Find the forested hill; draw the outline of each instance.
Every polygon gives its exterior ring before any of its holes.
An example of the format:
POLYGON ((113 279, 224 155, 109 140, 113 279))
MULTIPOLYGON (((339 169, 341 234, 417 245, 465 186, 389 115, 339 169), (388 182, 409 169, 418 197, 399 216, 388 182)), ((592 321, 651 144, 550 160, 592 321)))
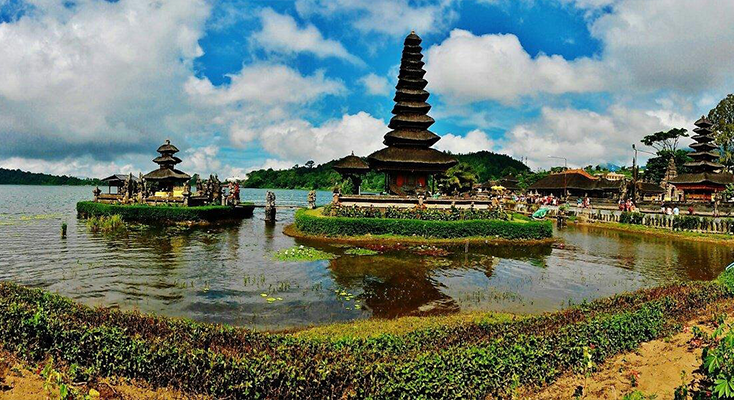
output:
MULTIPOLYGON (((307 166, 298 166, 285 170, 256 170, 247 174, 247 180, 243 183, 243 187, 258 188, 309 189, 330 190, 341 181, 340 175, 331 168, 335 161, 315 166, 309 162, 307 166)), ((469 164, 476 172, 480 182, 499 178, 509 173, 516 174, 530 171, 525 164, 506 155, 493 153, 488 151, 481 151, 474 153, 453 155, 461 162, 469 164)), ((384 184, 384 176, 370 171, 364 179, 362 187, 364 191, 380 191, 384 184)))
POLYGON ((12 170, 10 169, 0 168, 0 184, 33 185, 73 185, 77 186, 82 185, 96 185, 100 183, 98 179, 84 179, 67 176, 58 176, 40 173, 33 173, 19 170, 19 169, 12 170))

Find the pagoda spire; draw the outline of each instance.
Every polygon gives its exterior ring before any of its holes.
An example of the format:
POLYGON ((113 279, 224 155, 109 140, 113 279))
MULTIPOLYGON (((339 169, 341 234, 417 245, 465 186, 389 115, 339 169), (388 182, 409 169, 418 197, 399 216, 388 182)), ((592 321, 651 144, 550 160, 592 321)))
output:
POLYGON ((421 38, 412 31, 405 39, 394 100, 395 105, 392 111, 393 116, 388 126, 393 129, 384 136, 384 145, 400 145, 424 147, 429 147, 439 140, 439 136, 427 130, 436 121, 427 114, 432 107, 426 102, 430 94, 425 89, 427 82, 424 78, 426 72, 423 68, 421 38))
POLYGON ((695 151, 688 155, 694 160, 683 165, 695 173, 714 172, 723 169, 723 165, 719 163, 719 153, 714 142, 713 130, 712 132, 713 123, 703 115, 699 120, 695 122, 696 128, 693 130, 696 134, 691 138, 696 142, 689 146, 695 151))

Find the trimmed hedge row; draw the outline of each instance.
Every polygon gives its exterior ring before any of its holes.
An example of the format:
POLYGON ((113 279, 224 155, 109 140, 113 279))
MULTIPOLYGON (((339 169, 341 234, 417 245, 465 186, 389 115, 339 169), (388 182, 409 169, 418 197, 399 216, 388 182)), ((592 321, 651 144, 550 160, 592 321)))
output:
POLYGON ((425 220, 378 218, 359 218, 331 217, 316 215, 312 211, 301 209, 296 212, 295 219, 295 225, 298 230, 308 235, 335 236, 386 235, 407 236, 417 236, 443 239, 477 237, 493 237, 516 240, 543 239, 552 237, 552 222, 517 222, 498 220, 429 221, 425 220))
POLYGON ((100 203, 91 201, 83 201, 77 203, 76 207, 78 215, 84 217, 119 215, 124 220, 130 222, 171 222, 231 220, 252 217, 254 206, 247 204, 241 207, 221 206, 200 206, 192 207, 159 205, 155 206, 136 204, 129 205, 100 203))
POLYGON ((383 335, 372 338, 339 337, 328 340, 299 338, 286 334, 268 334, 242 329, 105 309, 94 309, 74 303, 60 296, 11 284, 0 284, 0 343, 4 348, 32 361, 39 361, 49 356, 93 370, 97 374, 143 379, 154 385, 169 385, 189 392, 236 398, 366 398, 405 398, 506 397, 518 385, 542 385, 553 381, 563 372, 582 369, 588 353, 596 364, 616 354, 636 348, 640 343, 661 337, 678 330, 681 322, 713 302, 731 298, 734 293, 734 271, 715 282, 696 282, 643 290, 589 303, 560 312, 501 323, 469 323, 465 325, 422 329, 403 335, 383 335))
POLYGON ((499 209, 461 209, 454 207, 448 209, 426 208, 420 208, 418 207, 410 208, 388 207, 385 209, 374 207, 350 206, 335 206, 328 204, 323 209, 322 214, 326 216, 354 218, 375 218, 408 219, 443 221, 452 221, 482 219, 511 220, 511 215, 499 209))

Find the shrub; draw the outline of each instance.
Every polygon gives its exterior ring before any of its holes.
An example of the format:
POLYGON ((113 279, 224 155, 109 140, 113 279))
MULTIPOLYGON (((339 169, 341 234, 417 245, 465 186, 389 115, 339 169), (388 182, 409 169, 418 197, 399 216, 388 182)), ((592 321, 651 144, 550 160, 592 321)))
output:
POLYGON ((620 223, 633 224, 638 224, 636 225, 642 224, 643 220, 644 214, 639 212, 622 212, 619 219, 620 223))
POLYGON ((30 361, 42 361, 50 357, 100 375, 114 375, 145 380, 155 386, 172 386, 191 392, 231 398, 451 398, 508 397, 517 385, 541 385, 552 382, 562 373, 581 369, 590 362, 597 364, 618 353, 634 349, 642 342, 668 335, 681 327, 679 323, 710 303, 731 297, 719 282, 697 282, 643 290, 599 300, 554 313, 502 322, 481 321, 449 326, 435 326, 397 335, 387 334, 366 338, 355 338, 349 335, 320 339, 300 338, 287 334, 267 334, 248 330, 101 308, 93 309, 41 290, 0 283, 0 345, 30 361))
POLYGON ((147 205, 137 204, 125 205, 100 203, 89 201, 77 202, 77 214, 85 218, 117 215, 125 221, 132 222, 142 222, 149 223, 187 221, 213 221, 245 218, 252 216, 253 207, 249 205, 237 208, 228 206, 203 206, 191 207, 164 205, 147 205))
POLYGON ((389 207, 383 210, 373 207, 360 207, 356 206, 346 207, 336 207, 330 204, 324 207, 323 211, 323 215, 335 217, 362 218, 416 219, 420 220, 443 221, 452 221, 482 219, 492 219, 507 220, 511 219, 511 215, 499 209, 461 209, 454 207, 448 209, 426 208, 421 208, 417 207, 411 208, 389 207))
POLYGON ((544 239, 552 236, 552 225, 549 221, 539 222, 514 222, 510 221, 478 219, 455 221, 444 221, 409 219, 333 217, 323 216, 301 209, 296 212, 295 225, 298 230, 309 235, 340 236, 383 235, 410 236, 417 236, 429 238, 445 238, 492 237, 517 240, 536 239, 544 239))

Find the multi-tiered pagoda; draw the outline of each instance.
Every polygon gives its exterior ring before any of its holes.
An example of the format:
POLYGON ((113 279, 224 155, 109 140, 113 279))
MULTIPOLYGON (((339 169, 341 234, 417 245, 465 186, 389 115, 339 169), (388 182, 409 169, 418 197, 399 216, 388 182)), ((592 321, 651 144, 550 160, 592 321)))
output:
POLYGON ((394 100, 396 104, 392 111, 394 115, 389 124, 390 131, 384 137, 384 143, 387 147, 368 156, 369 168, 386 174, 386 193, 404 195, 426 192, 429 176, 444 172, 458 162, 455 158, 430 147, 441 138, 427 129, 436 121, 427 114, 431 107, 427 102, 429 94, 425 89, 427 81, 423 78, 426 72, 423 68, 421 38, 412 31, 405 39, 394 100))
POLYGON ((191 179, 189 175, 174 168, 178 164, 183 161, 174 154, 180 151, 175 146, 170 143, 170 140, 165 140, 167 141, 156 150, 161 154, 152 161, 159 165, 159 168, 150 172, 144 176, 145 181, 155 184, 159 192, 173 192, 175 187, 181 186, 187 181, 191 179))
POLYGON ((686 201, 711 201, 714 193, 725 190, 727 184, 734 183, 734 176, 728 173, 723 172, 724 166, 719 163, 719 153, 714 142, 713 124, 703 115, 699 120, 695 122, 696 128, 694 129, 695 135, 691 138, 696 142, 689 146, 695 151, 688 155, 694 160, 683 165, 690 171, 669 180, 678 191, 682 191, 686 201))

